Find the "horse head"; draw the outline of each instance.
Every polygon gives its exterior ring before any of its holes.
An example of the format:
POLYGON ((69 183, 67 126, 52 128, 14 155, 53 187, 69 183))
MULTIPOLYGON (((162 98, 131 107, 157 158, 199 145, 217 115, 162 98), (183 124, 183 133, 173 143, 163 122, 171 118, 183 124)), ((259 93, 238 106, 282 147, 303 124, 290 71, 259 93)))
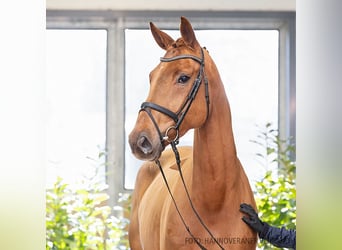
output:
POLYGON ((158 159, 164 149, 169 143, 177 141, 182 136, 190 129, 201 127, 206 121, 209 111, 209 100, 208 87, 204 70, 204 58, 206 52, 202 49, 195 36, 192 26, 186 18, 182 17, 180 27, 181 37, 174 41, 169 35, 159 29, 151 22, 150 27, 153 36, 158 45, 166 52, 160 63, 151 72, 149 76, 150 80, 150 87, 148 96, 146 100, 142 105, 134 128, 129 136, 129 141, 133 154, 138 158, 144 160, 154 160, 158 159))

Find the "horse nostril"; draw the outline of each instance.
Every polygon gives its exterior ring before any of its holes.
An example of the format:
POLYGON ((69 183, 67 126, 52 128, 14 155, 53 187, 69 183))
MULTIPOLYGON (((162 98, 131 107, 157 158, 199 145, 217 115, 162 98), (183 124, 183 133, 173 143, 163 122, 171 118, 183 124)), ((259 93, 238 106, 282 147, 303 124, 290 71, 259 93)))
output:
POLYGON ((152 153, 152 145, 148 139, 144 136, 141 136, 138 138, 137 145, 142 152, 146 155, 152 153))

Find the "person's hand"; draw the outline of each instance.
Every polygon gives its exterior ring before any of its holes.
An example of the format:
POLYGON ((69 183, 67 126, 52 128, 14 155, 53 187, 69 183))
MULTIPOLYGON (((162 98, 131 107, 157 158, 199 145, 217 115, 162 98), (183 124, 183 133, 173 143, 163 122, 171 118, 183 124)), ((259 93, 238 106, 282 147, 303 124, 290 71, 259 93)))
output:
POLYGON ((240 211, 248 215, 250 217, 244 216, 243 215, 242 220, 254 230, 259 233, 260 233, 263 231, 265 223, 260 220, 257 213, 256 212, 253 208, 253 207, 245 203, 242 203, 240 206, 240 211))

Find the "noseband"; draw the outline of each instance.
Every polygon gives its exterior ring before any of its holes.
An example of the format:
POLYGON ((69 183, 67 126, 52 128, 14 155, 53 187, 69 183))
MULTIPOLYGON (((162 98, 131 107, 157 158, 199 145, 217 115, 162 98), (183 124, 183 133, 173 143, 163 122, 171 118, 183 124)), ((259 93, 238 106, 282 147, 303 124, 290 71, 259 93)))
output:
MULTIPOLYGON (((224 249, 205 224, 195 208, 193 204, 185 182, 180 164, 181 163, 178 150, 176 146, 179 141, 179 128, 191 106, 191 105, 197 94, 203 78, 204 78, 205 87, 206 109, 207 109, 206 120, 208 119, 209 113, 209 98, 208 81, 205 76, 204 67, 204 53, 201 47, 201 58, 193 55, 181 55, 169 58, 161 57, 160 62, 170 62, 183 59, 192 59, 200 64, 200 68, 197 76, 187 96, 185 101, 177 113, 159 105, 151 102, 146 102, 142 103, 141 108, 139 112, 144 111, 148 114, 158 132, 160 138, 160 142, 163 148, 164 146, 164 141, 169 142, 174 152, 179 173, 190 205, 196 217, 203 227, 209 234, 215 243, 222 249, 224 249), (171 118, 175 123, 175 125, 168 128, 163 136, 156 121, 153 116, 151 110, 157 111, 171 118), (173 129, 177 134, 172 138, 170 138, 169 134, 173 129)), ((159 159, 154 160, 159 168, 167 188, 177 212, 185 228, 194 241, 202 250, 207 250, 201 243, 192 233, 189 227, 186 223, 178 207, 170 188, 159 159)))
POLYGON ((142 103, 140 111, 144 111, 148 114, 154 125, 159 135, 161 144, 164 148, 164 141, 171 143, 173 140, 177 145, 179 138, 179 128, 191 106, 191 105, 197 94, 200 86, 202 82, 202 78, 204 78, 205 86, 205 94, 207 110, 207 120, 209 113, 209 99, 208 82, 204 72, 204 55, 202 47, 201 50, 201 58, 193 55, 181 55, 169 58, 162 57, 160 60, 162 62, 170 62, 183 59, 192 59, 200 64, 200 68, 197 77, 194 82, 189 92, 185 101, 177 113, 174 112, 166 108, 154 103, 150 102, 144 102, 142 103), (175 123, 175 125, 168 128, 163 136, 150 110, 155 110, 171 118, 175 123), (177 135, 172 138, 169 135, 170 131, 175 131, 177 135))

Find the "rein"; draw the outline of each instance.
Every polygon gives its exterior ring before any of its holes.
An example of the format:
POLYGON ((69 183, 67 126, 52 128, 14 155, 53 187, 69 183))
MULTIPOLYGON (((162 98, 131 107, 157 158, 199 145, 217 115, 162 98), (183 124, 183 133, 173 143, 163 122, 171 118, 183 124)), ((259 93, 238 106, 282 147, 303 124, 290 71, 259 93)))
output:
MULTIPOLYGON (((169 58, 164 57, 160 58, 161 62, 170 62, 183 59, 191 59, 199 63, 200 63, 200 69, 191 89, 190 90, 185 101, 177 113, 175 113, 166 108, 154 103, 148 102, 142 103, 140 111, 144 111, 148 114, 154 125, 159 135, 161 144, 164 148, 164 142, 165 140, 170 143, 175 156, 178 169, 188 200, 192 209, 198 220, 214 241, 221 249, 224 249, 204 223, 194 206, 186 185, 184 179, 181 167, 181 162, 178 150, 176 146, 179 142, 179 128, 187 113, 190 108, 193 101, 197 94, 203 78, 204 77, 206 105, 207 111, 206 120, 208 119, 209 113, 209 97, 208 82, 204 72, 204 55, 202 47, 201 50, 201 58, 193 55, 181 55, 169 58), (151 109, 155 110, 168 116, 175 122, 175 125, 168 128, 163 136, 151 112, 151 109), (173 138, 169 138, 169 134, 173 130, 177 133, 173 138)), ((207 250, 191 232, 189 227, 186 223, 178 207, 170 188, 164 172, 159 160, 155 160, 155 161, 159 168, 167 188, 177 212, 185 228, 194 241, 202 250, 207 250)))

